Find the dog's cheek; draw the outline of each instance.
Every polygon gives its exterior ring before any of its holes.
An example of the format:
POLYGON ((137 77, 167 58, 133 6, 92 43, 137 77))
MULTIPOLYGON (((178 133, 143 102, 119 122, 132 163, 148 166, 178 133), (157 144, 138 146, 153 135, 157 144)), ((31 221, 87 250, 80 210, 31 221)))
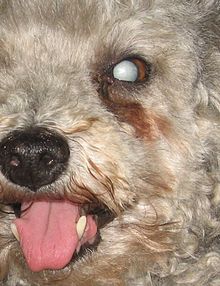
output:
POLYGON ((161 135, 168 137, 171 130, 171 124, 168 119, 163 116, 157 114, 150 110, 145 110, 140 103, 136 102, 129 102, 121 104, 113 103, 109 104, 108 108, 116 117, 120 121, 128 124, 134 128, 136 137, 144 139, 147 141, 154 141, 160 138, 161 135))
POLYGON ((161 138, 161 136, 168 139, 172 131, 172 125, 169 119, 164 115, 156 113, 152 108, 145 108, 139 100, 135 99, 134 95, 141 89, 145 87, 138 86, 125 84, 125 86, 121 83, 113 83, 106 86, 100 92, 100 96, 102 103, 106 108, 110 112, 111 112, 120 123, 124 123, 133 128, 134 132, 133 136, 143 139, 148 142, 157 140, 161 138))

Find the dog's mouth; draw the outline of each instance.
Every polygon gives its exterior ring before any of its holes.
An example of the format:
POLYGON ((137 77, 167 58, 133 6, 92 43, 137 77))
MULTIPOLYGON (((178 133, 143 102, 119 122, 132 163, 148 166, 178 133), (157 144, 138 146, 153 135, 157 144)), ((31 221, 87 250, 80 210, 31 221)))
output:
POLYGON ((27 263, 30 269, 35 272, 41 271, 46 269, 55 270, 63 268, 83 255, 88 252, 87 249, 96 249, 100 241, 100 229, 114 219, 113 213, 106 207, 99 205, 80 205, 66 200, 60 201, 37 201, 13 205, 14 211, 17 217, 11 226, 12 232, 19 241, 27 263))

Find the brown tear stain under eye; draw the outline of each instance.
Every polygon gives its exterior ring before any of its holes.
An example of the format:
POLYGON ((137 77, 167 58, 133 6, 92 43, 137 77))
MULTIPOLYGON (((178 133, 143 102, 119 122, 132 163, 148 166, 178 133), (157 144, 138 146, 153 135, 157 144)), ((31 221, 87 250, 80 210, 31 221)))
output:
POLYGON ((149 141, 153 141, 157 139, 162 135, 168 137, 171 130, 170 124, 166 118, 162 116, 155 114, 153 111, 145 110, 140 103, 134 102, 130 102, 116 103, 106 100, 105 104, 106 104, 109 110, 116 115, 119 121, 127 123, 135 128, 135 135, 140 138, 142 138, 149 141))

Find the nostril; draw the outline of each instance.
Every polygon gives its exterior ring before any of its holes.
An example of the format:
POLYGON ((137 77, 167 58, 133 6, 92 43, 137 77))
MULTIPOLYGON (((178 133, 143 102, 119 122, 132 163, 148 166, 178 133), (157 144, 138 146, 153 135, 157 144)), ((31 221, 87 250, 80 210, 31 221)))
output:
POLYGON ((30 130, 18 131, 13 132, 0 143, 0 165, 2 173, 12 182, 18 185, 28 187, 34 191, 38 189, 39 187, 53 183, 63 173, 67 166, 70 153, 69 146, 65 139, 61 135, 43 128, 38 127, 30 130))
POLYGON ((15 155, 12 155, 9 161, 9 166, 10 166, 15 168, 20 167, 21 163, 21 161, 19 157, 15 155))

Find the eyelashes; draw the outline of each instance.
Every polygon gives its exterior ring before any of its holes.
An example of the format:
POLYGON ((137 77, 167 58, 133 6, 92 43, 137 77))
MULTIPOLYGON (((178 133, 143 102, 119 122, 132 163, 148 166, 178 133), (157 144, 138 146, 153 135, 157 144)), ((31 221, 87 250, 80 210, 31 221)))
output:
POLYGON ((154 66, 149 62, 137 55, 138 56, 132 56, 126 57, 121 60, 109 65, 98 73, 96 79, 96 84, 98 95, 104 108, 113 115, 118 122, 126 123, 134 128, 135 136, 139 137, 143 137, 146 132, 147 136, 150 127, 148 121, 144 122, 145 115, 144 110, 142 107, 140 98, 147 95, 147 86, 150 85, 151 81, 155 74, 154 66))
POLYGON ((152 64, 148 62, 144 59, 138 55, 133 56, 129 56, 113 64, 108 65, 100 70, 96 78, 97 90, 101 99, 107 99, 111 101, 118 102, 123 102, 127 96, 128 101, 132 94, 136 90, 140 90, 148 84, 151 79, 152 75, 152 64))

